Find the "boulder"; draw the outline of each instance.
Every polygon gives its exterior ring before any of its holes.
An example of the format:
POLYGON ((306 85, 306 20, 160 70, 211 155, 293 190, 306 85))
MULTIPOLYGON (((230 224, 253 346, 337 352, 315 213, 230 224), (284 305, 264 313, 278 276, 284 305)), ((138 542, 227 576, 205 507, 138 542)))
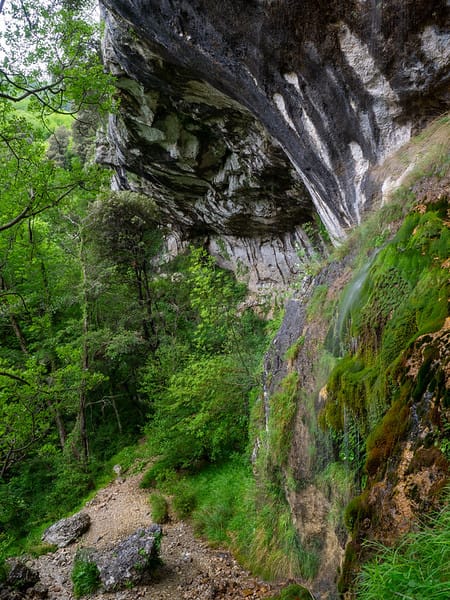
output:
POLYGON ((58 546, 60 548, 68 546, 75 541, 90 528, 90 518, 87 513, 79 512, 71 517, 64 519, 62 519, 51 526, 45 531, 42 537, 42 541, 58 546))
POLYGON ((159 525, 153 525, 147 528, 141 528, 114 547, 106 550, 90 552, 89 559, 96 564, 99 570, 101 582, 106 591, 111 591, 144 583, 148 580, 154 569, 159 563, 159 553, 162 530, 159 525))
POLYGON ((39 580, 39 574, 35 571, 27 566, 23 561, 17 558, 12 558, 7 561, 7 570, 8 572, 6 580, 7 586, 10 586, 16 590, 24 591, 34 586, 39 580))
POLYGON ((22 593, 7 586, 3 584, 0 584, 0 600, 23 600, 24 596, 22 593))
POLYGON ((43 600, 48 598, 48 589, 45 585, 39 582, 27 591, 27 600, 43 600))

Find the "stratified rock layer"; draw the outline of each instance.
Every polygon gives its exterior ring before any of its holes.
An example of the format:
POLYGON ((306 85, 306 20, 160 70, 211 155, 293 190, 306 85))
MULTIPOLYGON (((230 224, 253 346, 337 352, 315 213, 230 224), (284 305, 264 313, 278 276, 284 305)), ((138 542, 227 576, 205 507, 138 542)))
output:
POLYGON ((188 235, 227 235, 243 238, 272 234, 282 237, 317 211, 332 237, 337 238, 360 219, 362 211, 371 206, 378 191, 368 172, 409 138, 412 130, 449 105, 450 36, 448 32, 449 6, 445 0, 355 0, 343 3, 307 0, 300 2, 257 0, 227 0, 223 2, 150 0, 103 0, 106 28, 104 50, 106 65, 118 78, 121 101, 120 113, 109 122, 109 148, 104 147, 100 159, 116 166, 119 186, 131 186, 155 197, 165 218, 188 235))

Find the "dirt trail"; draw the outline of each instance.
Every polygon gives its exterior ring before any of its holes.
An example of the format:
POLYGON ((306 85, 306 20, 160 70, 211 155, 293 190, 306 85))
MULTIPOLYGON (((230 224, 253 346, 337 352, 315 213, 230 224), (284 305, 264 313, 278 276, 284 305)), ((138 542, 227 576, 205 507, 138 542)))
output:
MULTIPOLYGON (((245 598, 249 600, 266 598, 275 592, 271 586, 253 577, 240 567, 228 552, 210 548, 205 542, 194 537, 191 526, 184 522, 178 521, 164 525, 161 552, 163 564, 154 582, 150 585, 112 593, 98 593, 85 598, 89 600, 134 600, 138 599, 159 600, 236 600, 245 598)), ((34 561, 33 567, 39 571, 42 583, 49 588, 48 600, 74 600, 70 576, 74 554, 79 547, 94 547, 99 548, 111 546, 132 533, 138 528, 152 524, 147 491, 139 488, 140 476, 133 475, 123 481, 118 480, 101 490, 82 510, 91 516, 91 526, 88 532, 74 545, 40 557, 34 561)))

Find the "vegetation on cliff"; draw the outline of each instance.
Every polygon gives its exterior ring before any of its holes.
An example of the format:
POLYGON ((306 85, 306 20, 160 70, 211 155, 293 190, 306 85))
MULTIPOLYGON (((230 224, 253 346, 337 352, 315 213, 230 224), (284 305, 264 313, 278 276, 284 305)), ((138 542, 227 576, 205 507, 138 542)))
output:
MULTIPOLYGON (((396 550, 379 550, 406 533, 418 515, 439 507, 448 477, 450 414, 448 391, 448 249, 449 117, 441 117, 406 151, 423 156, 392 200, 348 236, 348 241, 319 263, 317 253, 307 279, 312 286, 296 299, 305 304, 303 331, 277 358, 280 372, 263 372, 263 355, 271 342, 275 326, 245 307, 246 289, 218 266, 199 244, 174 259, 165 253, 165 234, 151 199, 129 191, 110 192, 110 173, 92 164, 94 130, 104 111, 112 107, 110 80, 102 72, 92 30, 73 10, 72 3, 63 2, 56 13, 30 3, 25 38, 38 43, 28 54, 28 70, 12 77, 18 31, 12 24, 4 39, 13 43, 0 71, 0 145, 2 192, 0 217, 0 559, 25 549, 41 551, 35 544, 46 524, 75 508, 110 473, 112 465, 147 467, 141 485, 160 488, 150 497, 153 513, 167 519, 167 496, 180 518, 191 518, 198 532, 214 543, 228 545, 246 566, 268 578, 296 578, 309 585, 321 580, 328 551, 346 551, 338 588, 345 593, 358 581, 361 600, 401 593, 411 598, 436 597, 448 591, 448 512, 443 512, 423 530, 409 535, 396 550), (62 55, 41 53, 42 39, 50 32, 64 50, 62 55), (50 78, 40 85, 32 65, 45 60, 50 78), (305 527, 312 510, 323 511, 318 529, 305 527), (420 548, 421 562, 432 570, 411 575, 420 548), (369 559, 375 549, 378 555, 358 576, 360 563, 369 559)), ((292 585, 281 597, 309 593, 292 585)))

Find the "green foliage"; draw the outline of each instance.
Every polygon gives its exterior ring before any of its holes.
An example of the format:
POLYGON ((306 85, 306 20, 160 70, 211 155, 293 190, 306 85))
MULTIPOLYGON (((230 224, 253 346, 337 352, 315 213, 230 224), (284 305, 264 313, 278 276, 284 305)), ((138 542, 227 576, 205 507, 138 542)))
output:
POLYGON ((86 595, 94 593, 98 588, 100 584, 100 576, 99 571, 95 563, 85 558, 80 557, 76 557, 74 563, 71 578, 73 585, 73 592, 76 598, 79 598, 86 595))
POLYGON ((149 496, 149 501, 151 508, 152 519, 155 523, 162 524, 166 523, 169 519, 168 510, 168 506, 166 498, 162 494, 158 492, 154 492, 149 496))
POLYGON ((292 372, 285 377, 280 386, 281 389, 272 396, 269 417, 268 429, 269 433, 270 461, 275 465, 279 466, 285 464, 287 459, 287 454, 291 444, 292 434, 292 422, 297 409, 299 377, 297 372, 292 372))
POLYGON ((238 303, 242 297, 242 288, 228 275, 216 268, 212 259, 201 250, 192 249, 182 265, 184 271, 176 273, 176 298, 172 297, 174 286, 168 289, 160 288, 160 307, 168 307, 169 329, 166 335, 159 335, 159 347, 148 359, 146 367, 141 371, 142 391, 148 398, 151 409, 149 422, 146 428, 151 453, 161 458, 143 479, 142 485, 152 484, 154 479, 163 479, 166 472, 176 469, 194 469, 204 462, 218 462, 246 448, 248 436, 249 395, 256 382, 256 370, 259 364, 264 342, 264 324, 249 311, 238 313, 238 303), (171 321, 174 304, 180 306, 175 322, 171 321))
POLYGON ((268 600, 312 600, 313 598, 308 590, 304 587, 298 584, 290 584, 281 590, 279 594, 273 596, 268 600))
POLYGON ((175 467, 188 467, 203 459, 217 461, 245 447, 248 419, 247 396, 249 392, 248 376, 233 356, 227 355, 192 359, 186 367, 171 377, 164 397, 155 401, 154 407, 155 415, 150 425, 151 429, 152 444, 158 454, 163 453, 167 460, 175 467))
POLYGON ((376 553, 376 557, 364 565, 357 586, 357 600, 394 600, 400 597, 415 600, 431 599, 436 600, 447 600, 450 590, 450 512, 447 506, 434 520, 432 525, 406 535, 397 546, 390 548, 383 547, 380 543, 371 546, 376 553))
POLYGON ((51 114, 57 112, 75 113, 85 106, 96 105, 108 110, 111 106, 111 78, 103 72, 98 50, 99 44, 99 27, 92 18, 86 18, 92 3, 88 1, 68 4, 65 0, 38 3, 27 1, 5 3, 4 12, 6 16, 0 48, 2 59, 2 78, 0 86, 0 96, 14 103, 25 98, 30 98, 29 110, 33 105, 45 114, 51 114))
POLYGON ((208 462, 217 462, 247 447, 248 395, 256 383, 265 339, 265 325, 252 312, 237 308, 246 292, 232 276, 219 269, 203 250, 196 249, 166 265, 160 256, 162 234, 153 203, 137 194, 101 191, 110 176, 92 165, 92 143, 101 114, 111 108, 110 81, 98 63, 98 27, 84 21, 74 6, 85 9, 89 3, 7 3, 12 15, 0 40, 7 44, 0 86, 0 177, 2 181, 2 202, 0 210, 0 330, 3 338, 0 353, 0 532, 8 531, 1 544, 2 556, 26 548, 26 533, 34 542, 40 528, 73 509, 111 470, 111 461, 130 468, 136 454, 128 449, 142 433, 142 423, 147 420, 150 443, 142 452, 160 456, 148 480, 174 478, 174 468, 196 469, 208 462), (72 129, 69 114, 80 116, 72 129))
POLYGON ((174 507, 178 496, 183 508, 182 514, 190 516, 197 532, 207 537, 210 543, 228 547, 248 569, 266 578, 302 576, 312 578, 316 574, 318 565, 317 555, 313 548, 307 549, 302 547, 292 523, 289 509, 281 495, 269 486, 255 483, 252 469, 245 456, 234 456, 231 460, 219 465, 210 466, 200 472, 182 480, 168 485, 174 494, 174 507))
POLYGON ((194 334, 195 344, 199 350, 209 352, 220 351, 226 348, 226 344, 242 341, 238 339, 232 339, 237 337, 233 322, 236 316, 236 305, 243 296, 244 288, 235 282, 229 275, 215 267, 214 259, 206 253, 204 249, 191 249, 191 257, 188 267, 188 273, 190 285, 190 299, 192 306, 198 313, 199 319, 194 334))

